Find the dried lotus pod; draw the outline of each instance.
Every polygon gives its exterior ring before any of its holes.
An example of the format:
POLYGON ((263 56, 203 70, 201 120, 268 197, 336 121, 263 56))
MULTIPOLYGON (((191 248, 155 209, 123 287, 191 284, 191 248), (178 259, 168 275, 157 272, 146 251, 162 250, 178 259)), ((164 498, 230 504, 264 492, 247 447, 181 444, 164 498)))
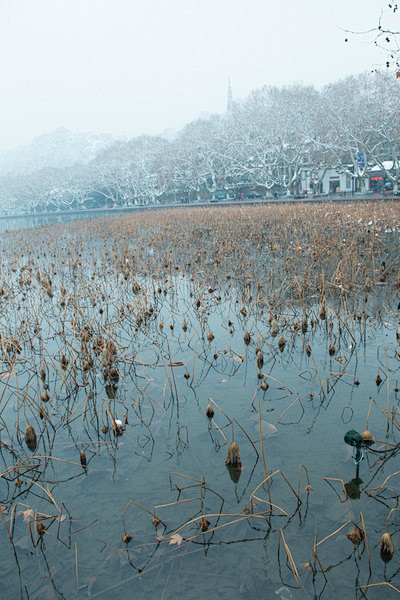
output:
POLYGON ((249 332, 247 330, 244 334, 244 341, 246 345, 249 345, 251 340, 251 337, 249 332))
POLYGON ((351 531, 351 532, 347 534, 347 538, 356 545, 359 545, 364 538, 364 534, 362 530, 360 528, 356 527, 356 528, 351 531))
POLYGON ((371 432, 367 429, 361 435, 364 445, 369 446, 375 443, 375 440, 371 432))
POLYGON ((81 465, 85 468, 87 465, 87 461, 85 452, 82 449, 80 452, 80 459, 81 465))
POLYGON ((210 403, 208 403, 206 409, 206 414, 209 419, 212 419, 214 415, 214 410, 210 403))
POLYGON ((310 344, 307 344, 306 349, 307 356, 310 357, 312 353, 312 350, 310 344))
POLYGON ((390 533, 389 535, 387 532, 382 535, 381 540, 381 558, 386 562, 388 562, 393 556, 394 552, 394 548, 390 533))
POLYGON ((263 366, 264 362, 263 354, 260 350, 258 353, 257 351, 257 368, 261 370, 263 366))
POLYGON ((210 522, 206 519, 204 517, 200 519, 200 523, 199 521, 201 531, 203 532, 207 531, 210 524, 210 522))
POLYGON ((261 388, 263 391, 267 391, 269 387, 269 385, 267 381, 263 381, 261 384, 261 388))
POLYGON ((44 391, 41 395, 41 400, 44 402, 48 402, 50 400, 50 396, 48 392, 46 391, 44 391))
POLYGON ((36 450, 37 444, 37 439, 35 430, 32 425, 28 424, 26 427, 25 436, 25 441, 29 449, 32 451, 36 450))
POLYGON ((232 442, 228 449, 226 461, 226 465, 236 467, 240 467, 241 465, 240 453, 239 448, 236 442, 232 442))
POLYGON ((124 535, 122 538, 122 542, 126 544, 128 544, 133 538, 133 536, 128 535, 124 535))
POLYGON ((64 370, 66 370, 68 366, 69 362, 66 356, 63 354, 61 357, 60 362, 61 368, 64 370))
POLYGON ((379 386, 382 382, 382 377, 381 379, 379 372, 376 377, 376 381, 375 379, 377 387, 379 387, 379 386))
POLYGON ((214 339, 215 336, 211 333, 213 332, 209 332, 207 335, 207 339, 210 344, 214 339))
POLYGON ((277 335, 279 331, 279 326, 276 320, 274 319, 272 319, 270 324, 271 326, 271 330, 273 335, 277 335))
POLYGON ((332 342, 329 346, 329 350, 328 351, 330 356, 333 356, 335 353, 335 346, 332 342))
POLYGON ((281 352, 282 352, 286 344, 286 341, 282 334, 279 338, 278 341, 278 346, 281 352))

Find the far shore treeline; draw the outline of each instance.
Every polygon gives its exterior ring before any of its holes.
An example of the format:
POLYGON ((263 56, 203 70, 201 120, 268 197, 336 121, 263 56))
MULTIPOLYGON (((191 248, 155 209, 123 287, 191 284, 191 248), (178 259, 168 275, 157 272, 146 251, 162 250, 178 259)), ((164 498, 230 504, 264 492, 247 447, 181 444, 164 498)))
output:
POLYGON ((302 190, 302 174, 306 168, 313 189, 317 190, 329 168, 354 180, 354 188, 362 190, 365 177, 373 168, 378 169, 393 190, 399 190, 400 174, 400 82, 392 73, 372 72, 346 78, 320 89, 298 83, 282 88, 266 86, 251 93, 246 99, 234 102, 226 114, 209 116, 189 123, 171 139, 147 135, 111 143, 91 160, 60 168, 46 166, 33 172, 5 174, 0 179, 0 213, 6 214, 144 204, 160 204, 178 201, 187 202, 245 195, 269 196, 277 192, 295 194, 302 190))

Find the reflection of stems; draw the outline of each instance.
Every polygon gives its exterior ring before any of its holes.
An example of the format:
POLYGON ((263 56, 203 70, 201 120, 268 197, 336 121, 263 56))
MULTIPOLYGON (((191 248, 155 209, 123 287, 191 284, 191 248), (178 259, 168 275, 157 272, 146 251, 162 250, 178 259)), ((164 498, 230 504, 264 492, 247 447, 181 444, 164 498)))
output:
POLYGON ((316 364, 313 354, 314 353, 311 353, 311 357, 313 361, 317 375, 319 380, 321 393, 322 393, 323 398, 325 398, 325 394, 320 376, 316 364))

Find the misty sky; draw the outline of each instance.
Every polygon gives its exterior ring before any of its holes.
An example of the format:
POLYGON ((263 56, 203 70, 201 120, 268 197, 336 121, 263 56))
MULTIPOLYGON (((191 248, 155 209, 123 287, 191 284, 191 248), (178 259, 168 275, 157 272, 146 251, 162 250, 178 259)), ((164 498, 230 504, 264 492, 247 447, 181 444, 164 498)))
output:
MULTIPOLYGON (((319 87, 348 75, 368 70, 384 61, 384 56, 364 37, 358 36, 346 44, 340 27, 358 30, 369 28, 377 23, 384 0, 154 0, 0 0, 0 62, 1 76, 0 99, 1 121, 0 152, 29 142, 36 136, 63 126, 74 132, 90 131, 131 137, 143 133, 155 134, 169 128, 177 130, 204 112, 225 112, 228 81, 231 77, 234 98, 244 98, 254 89, 267 85, 287 85, 294 82, 311 83, 319 87)), ((391 17, 394 28, 400 19, 391 17)))

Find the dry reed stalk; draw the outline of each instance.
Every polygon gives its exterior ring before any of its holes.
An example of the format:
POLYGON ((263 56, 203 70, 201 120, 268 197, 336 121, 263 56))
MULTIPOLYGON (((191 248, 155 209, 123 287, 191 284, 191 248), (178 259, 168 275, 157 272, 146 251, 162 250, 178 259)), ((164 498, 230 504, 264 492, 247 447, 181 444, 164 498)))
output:
POLYGON ((59 513, 60 509, 49 490, 47 490, 37 482, 25 476, 24 475, 25 480, 30 482, 31 484, 35 485, 41 489, 46 495, 56 508, 59 513))
POLYGON ((351 520, 347 520, 343 525, 333 532, 324 538, 322 540, 315 544, 313 552, 314 554, 314 550, 320 545, 337 534, 338 533, 345 527, 350 523, 352 523, 352 521, 351 520))
POLYGON ((370 575, 372 572, 370 557, 369 546, 366 528, 365 525, 363 514, 364 513, 360 512, 360 516, 362 524, 364 536, 365 536, 365 544, 366 542, 368 561, 370 575))
POLYGON ((300 464, 299 471, 298 487, 298 491, 297 496, 300 497, 300 492, 301 476, 302 470, 304 470, 306 474, 307 481, 307 485, 311 487, 309 478, 308 471, 304 465, 300 464))
POLYGON ((279 553, 279 546, 280 538, 282 538, 287 557, 288 558, 291 569, 297 584, 300 589, 303 587, 301 583, 298 571, 290 550, 286 542, 282 529, 280 529, 278 547, 278 555, 279 553))
POLYGON ((381 582, 379 583, 369 584, 358 586, 357 585, 358 589, 365 589, 374 587, 387 586, 389 587, 400 594, 400 589, 397 588, 390 583, 388 582, 381 582))
POLYGON ((191 538, 187 538, 186 541, 190 541, 205 533, 211 533, 218 530, 237 523, 250 518, 261 519, 265 521, 265 512, 246 515, 231 513, 212 513, 199 516, 186 522, 178 528, 174 530, 172 534, 168 537, 170 538, 176 535, 180 531, 190 525, 199 521, 203 518, 238 517, 238 518, 233 521, 219 525, 211 529, 206 532, 200 532, 191 538))
POLYGON ((345 502, 348 498, 348 497, 344 482, 342 479, 338 478, 323 477, 324 480, 329 481, 337 481, 341 482, 345 496, 345 502))
POLYGON ((325 392, 323 388, 323 384, 321 380, 317 366, 312 352, 310 355, 313 361, 314 365, 318 378, 320 386, 320 390, 323 398, 325 398, 325 392))
MULTIPOLYGON (((374 496, 373 497, 375 498, 381 490, 382 492, 384 488, 385 489, 387 481, 394 476, 399 474, 400 472, 400 471, 397 471, 388 476, 381 485, 377 488, 373 488, 373 490, 377 489, 378 490, 374 496)), ((367 491, 367 492, 372 490, 364 490, 367 491)))
POLYGON ((304 413, 304 408, 299 397, 297 397, 283 412, 278 419, 278 424, 281 420, 281 419, 286 412, 297 402, 299 402, 302 409, 302 416, 304 413))

